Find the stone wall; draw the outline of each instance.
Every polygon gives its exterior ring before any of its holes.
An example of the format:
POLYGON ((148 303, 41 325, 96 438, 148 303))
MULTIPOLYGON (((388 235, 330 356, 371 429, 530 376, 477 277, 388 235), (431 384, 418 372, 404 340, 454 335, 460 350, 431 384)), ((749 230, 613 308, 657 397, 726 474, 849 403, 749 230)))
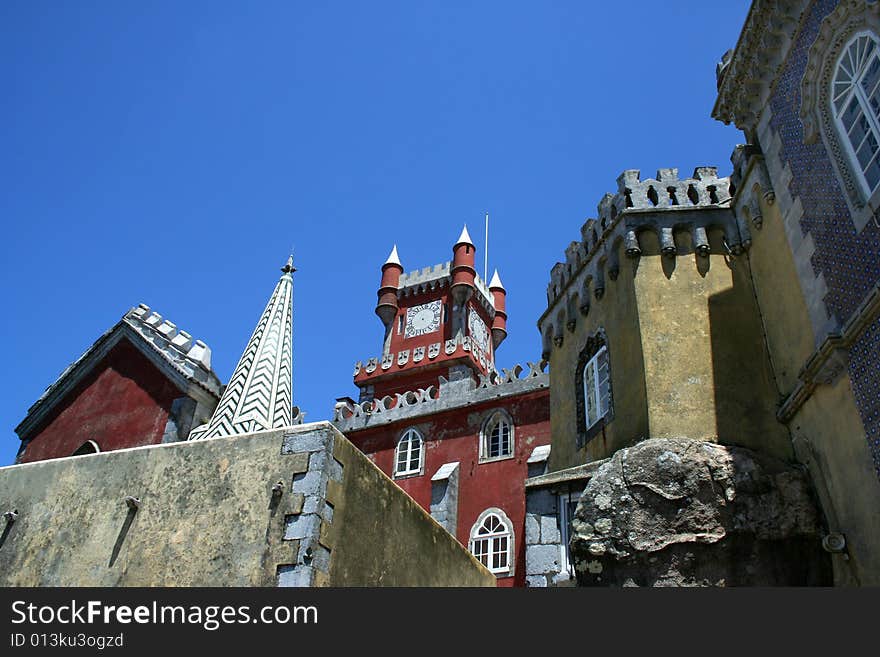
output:
POLYGON ((0 586, 247 586, 298 585, 495 586, 495 578, 427 514, 327 422, 238 436, 130 449, 0 468, 0 509, 9 513, 0 537, 0 586))

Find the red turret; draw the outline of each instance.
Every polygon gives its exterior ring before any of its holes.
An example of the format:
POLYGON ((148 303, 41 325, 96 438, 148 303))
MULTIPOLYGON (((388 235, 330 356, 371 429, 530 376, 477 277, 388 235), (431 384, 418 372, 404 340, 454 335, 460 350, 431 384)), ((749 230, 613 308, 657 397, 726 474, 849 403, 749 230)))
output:
POLYGON ((495 311, 495 314, 491 329, 493 341, 493 346, 496 350, 507 336, 506 321, 507 321, 506 304, 506 292, 496 269, 489 285, 489 289, 492 294, 495 311))
POLYGON ((458 240, 453 248, 453 258, 451 271, 452 279, 451 289, 454 301, 458 305, 463 305, 472 295, 475 289, 475 279, 476 275, 475 264, 475 247, 465 226, 458 240))
POLYGON ((401 274, 404 270, 398 256, 396 244, 382 267, 382 274, 381 285, 378 291, 378 301, 375 311, 387 329, 390 326, 398 312, 398 300, 397 293, 401 274))

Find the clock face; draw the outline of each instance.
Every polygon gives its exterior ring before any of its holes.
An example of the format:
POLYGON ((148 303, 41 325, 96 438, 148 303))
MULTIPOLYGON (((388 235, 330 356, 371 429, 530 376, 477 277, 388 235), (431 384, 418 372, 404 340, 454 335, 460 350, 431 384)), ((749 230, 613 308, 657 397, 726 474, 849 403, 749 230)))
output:
POLYGON ((407 309, 404 337, 408 338, 426 334, 437 330, 440 326, 440 321, 442 309, 442 302, 439 300, 407 309))
POLYGON ((468 314, 468 325, 469 333, 474 343, 484 351, 488 348, 488 330, 485 323, 472 308, 468 314))

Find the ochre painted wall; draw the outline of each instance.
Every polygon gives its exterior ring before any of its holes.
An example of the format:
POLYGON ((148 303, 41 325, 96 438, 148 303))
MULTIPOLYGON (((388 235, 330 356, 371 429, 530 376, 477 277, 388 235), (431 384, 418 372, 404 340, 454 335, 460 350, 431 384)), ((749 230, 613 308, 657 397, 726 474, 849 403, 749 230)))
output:
MULTIPOLYGON (((787 430, 775 419, 778 396, 765 343, 747 259, 714 254, 723 251, 720 233, 714 232, 709 235, 714 255, 700 257, 691 252, 673 259, 657 255, 640 258, 636 282, 642 348, 644 355, 650 434, 652 438, 686 437, 742 446, 785 459, 793 457, 787 430)), ((643 234, 643 250, 651 253, 650 239, 654 234, 643 234)), ((680 250, 690 250, 679 242, 680 250)))
POLYGON ((483 511, 491 507, 502 508, 514 526, 514 572, 512 577, 499 577, 498 586, 525 586, 525 481, 528 469, 526 462, 535 447, 550 443, 549 396, 547 389, 497 401, 478 404, 376 428, 346 433, 352 443, 368 455, 386 475, 392 476, 396 443, 408 427, 417 427, 425 440, 424 468, 421 474, 395 479, 395 483, 410 495, 423 509, 430 510, 432 477, 443 464, 459 461, 459 482, 457 536, 462 545, 468 546, 471 527, 483 511), (513 458, 479 463, 479 434, 484 421, 498 408, 506 410, 514 422, 514 453, 513 458))
POLYGON ((103 451, 153 444, 161 442, 173 400, 184 394, 129 342, 123 338, 57 406, 52 416, 38 431, 19 459, 23 463, 68 456, 89 440, 95 441, 103 451))
POLYGON ((564 329, 562 346, 553 346, 550 359, 552 448, 548 470, 556 471, 605 457, 620 448, 648 435, 648 417, 639 318, 635 291, 636 261, 622 256, 622 245, 619 249, 620 273, 616 280, 606 277, 604 295, 598 300, 592 289, 580 290, 576 300, 571 303, 577 318, 575 331, 564 329), (576 372, 578 358, 588 339, 600 329, 605 329, 612 382, 614 419, 580 451, 576 446, 577 429, 576 372), (586 316, 581 315, 579 308, 585 296, 589 297, 590 308, 586 316))
MULTIPOLYGON (((829 530, 843 533, 846 537, 849 560, 834 554, 835 582, 841 584, 880 585, 880 514, 880 483, 874 470, 863 423, 856 405, 849 374, 845 371, 833 385, 819 385, 788 424, 798 459, 808 466, 826 516, 829 530)), ((768 344, 781 400, 793 392, 798 381, 798 374, 814 351, 814 335, 780 212, 778 203, 767 204, 759 188, 757 192, 764 220, 760 230, 753 230, 753 241, 749 257, 768 344)))

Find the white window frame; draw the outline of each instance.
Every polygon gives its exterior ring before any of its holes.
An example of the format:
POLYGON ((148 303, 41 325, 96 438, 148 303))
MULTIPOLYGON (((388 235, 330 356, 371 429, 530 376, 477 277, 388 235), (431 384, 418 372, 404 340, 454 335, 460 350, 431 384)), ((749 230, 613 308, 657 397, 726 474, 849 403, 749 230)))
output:
MULTIPOLYGON (((880 179, 872 190, 857 156, 857 152, 850 140, 848 131, 841 118, 855 96, 859 108, 868 125, 868 131, 862 143, 872 136, 880 146, 880 121, 871 109, 869 99, 862 87, 861 82, 868 70, 867 64, 874 58, 880 59, 880 41, 874 33, 868 30, 863 30, 853 35, 842 49, 835 63, 829 91, 830 110, 838 138, 847 154, 851 170, 857 179, 865 201, 874 204, 880 195, 880 179), (838 110, 835 101, 834 85, 838 74, 845 61, 852 63, 850 53, 856 42, 866 37, 873 45, 873 51, 864 62, 864 66, 855 72, 848 91, 843 92, 842 110, 838 110)), ((874 159, 880 160, 880 148, 879 150, 874 159)))
POLYGON ((606 416, 610 408, 611 402, 610 369, 608 361, 607 346, 603 345, 590 359, 583 368, 582 381, 584 400, 585 428, 589 429, 606 416), (604 355, 605 368, 604 381, 600 379, 599 360, 604 355), (595 401, 595 417, 590 418, 590 404, 591 392, 595 401))
POLYGON ((480 435, 479 458, 480 462, 490 462, 509 459, 514 457, 515 451, 515 426, 512 419, 506 411, 499 409, 492 412, 483 424, 480 435), (509 434, 508 439, 508 451, 494 456, 490 456, 491 435, 495 428, 501 425, 502 423, 507 425, 509 434))
POLYGON ((491 572, 497 576, 502 577, 512 576, 514 572, 513 558, 514 552, 514 535, 512 523, 504 511, 498 508, 489 508, 482 512, 472 527, 470 532, 469 549, 474 556, 491 572), (496 530, 481 534, 480 531, 490 518, 496 518, 503 530, 496 530), (493 556, 503 554, 506 563, 495 565, 493 556), (477 550, 478 543, 487 545, 487 550, 477 550), (501 549, 496 549, 497 544, 501 549))
POLYGON ((402 477, 420 474, 423 472, 425 448, 424 439, 421 433, 415 427, 410 427, 404 431, 397 443, 394 455, 394 477, 402 477), (412 467, 413 457, 413 446, 414 440, 417 440, 418 446, 418 459, 415 467, 412 467), (401 449, 406 449, 405 463, 406 469, 400 469, 401 461, 401 449))
POLYGON ((560 535, 561 540, 560 549, 560 572, 567 572, 570 576, 574 576, 574 565, 570 558, 569 544, 571 537, 571 526, 574 511, 570 507, 571 503, 577 504, 583 491, 576 490, 558 494, 558 511, 560 535))

